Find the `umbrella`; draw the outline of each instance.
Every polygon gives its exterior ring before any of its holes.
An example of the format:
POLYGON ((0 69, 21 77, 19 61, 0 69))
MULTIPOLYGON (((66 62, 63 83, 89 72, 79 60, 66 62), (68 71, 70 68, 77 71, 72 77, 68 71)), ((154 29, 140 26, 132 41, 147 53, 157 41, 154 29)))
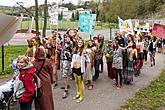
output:
POLYGON ((19 17, 9 16, 11 15, 0 14, 0 46, 1 46, 10 40, 16 32, 19 27, 20 22, 21 24, 22 18, 23 17, 17 18, 19 17))

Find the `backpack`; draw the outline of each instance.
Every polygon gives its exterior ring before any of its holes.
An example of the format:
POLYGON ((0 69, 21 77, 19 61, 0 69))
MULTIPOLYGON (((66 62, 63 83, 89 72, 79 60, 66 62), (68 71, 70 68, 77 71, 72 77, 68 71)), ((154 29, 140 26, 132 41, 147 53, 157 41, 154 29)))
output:
POLYGON ((40 69, 39 69, 38 73, 35 73, 34 75, 34 79, 35 89, 34 98, 36 98, 36 99, 41 97, 42 96, 42 92, 41 88, 42 86, 42 82, 40 78, 39 79, 39 75, 42 69, 45 62, 45 59, 42 64, 40 69))

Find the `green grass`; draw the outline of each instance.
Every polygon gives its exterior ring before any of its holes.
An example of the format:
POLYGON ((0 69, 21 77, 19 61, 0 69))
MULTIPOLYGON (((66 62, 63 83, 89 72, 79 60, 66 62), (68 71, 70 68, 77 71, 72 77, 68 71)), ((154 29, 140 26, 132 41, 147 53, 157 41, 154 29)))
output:
MULTIPOLYGON (((27 48, 27 46, 4 46, 4 53, 5 59, 5 63, 4 68, 5 66, 5 70, 6 71, 2 72, 2 63, 0 63, 0 75, 10 73, 12 72, 12 70, 10 66, 11 63, 13 59, 17 58, 19 55, 23 55, 25 52, 27 48)), ((0 51, 0 62, 2 62, 2 57, 1 54, 2 56, 2 51, 0 51)))
MULTIPOLYGON (((58 24, 58 28, 60 30, 64 30, 69 29, 67 28, 73 29, 77 28, 77 22, 73 22, 69 21, 70 22, 66 21, 59 21, 58 24)), ((117 28, 118 26, 118 25, 114 23, 109 23, 111 24, 107 23, 103 23, 99 22, 100 23, 96 23, 96 25, 95 29, 108 29, 109 27, 113 28, 117 28)), ((22 22, 20 26, 20 29, 28 29, 29 25, 30 27, 31 21, 25 20, 23 21, 22 22)), ((48 30, 52 29, 56 29, 57 27, 57 26, 53 25, 50 25, 50 22, 46 22, 49 24, 47 24, 47 28, 48 30)), ((41 20, 39 20, 39 29, 42 29, 43 27, 43 23, 44 25, 43 18, 41 22, 41 20)), ((35 21, 33 24, 33 29, 35 29, 35 21)))
POLYGON ((157 78, 153 81, 151 83, 148 87, 142 89, 136 93, 134 97, 129 99, 126 104, 127 105, 125 105, 121 107, 122 109, 133 110, 157 110, 161 107, 164 107, 165 105, 165 70, 163 70, 158 78, 157 78))

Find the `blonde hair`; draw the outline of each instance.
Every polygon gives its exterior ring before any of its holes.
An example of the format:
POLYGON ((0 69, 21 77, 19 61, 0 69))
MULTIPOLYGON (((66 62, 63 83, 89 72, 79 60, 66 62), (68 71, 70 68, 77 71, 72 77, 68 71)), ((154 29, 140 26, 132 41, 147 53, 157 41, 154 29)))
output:
POLYGON ((20 56, 19 56, 17 61, 20 61, 18 60, 23 59, 24 62, 28 65, 29 64, 29 60, 28 56, 22 55, 20 56))

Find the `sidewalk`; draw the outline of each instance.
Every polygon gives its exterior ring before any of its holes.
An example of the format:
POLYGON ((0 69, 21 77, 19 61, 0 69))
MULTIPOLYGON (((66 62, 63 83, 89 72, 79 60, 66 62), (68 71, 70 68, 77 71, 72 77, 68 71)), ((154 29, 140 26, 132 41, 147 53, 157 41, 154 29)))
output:
POLYGON ((54 90, 54 96, 55 110, 116 110, 121 104, 125 102, 139 90, 139 89, 144 87, 148 85, 154 78, 158 76, 161 71, 161 70, 164 65, 165 55, 159 54, 157 52, 156 57, 156 64, 154 67, 150 67, 150 63, 146 64, 141 71, 142 73, 140 77, 134 78, 134 82, 133 85, 123 85, 123 88, 119 90, 118 90, 112 86, 114 82, 107 77, 106 64, 107 63, 103 63, 105 64, 104 69, 104 73, 100 73, 100 75, 99 79, 95 82, 94 83, 94 89, 90 91, 86 89, 85 90, 85 96, 84 101, 80 103, 76 103, 72 98, 75 94, 75 85, 74 81, 70 81, 70 85, 71 85, 68 98, 64 99, 62 99, 63 90, 60 89, 61 86, 63 86, 63 82, 61 79, 60 73, 59 76, 60 77, 59 86, 55 89, 54 90))

